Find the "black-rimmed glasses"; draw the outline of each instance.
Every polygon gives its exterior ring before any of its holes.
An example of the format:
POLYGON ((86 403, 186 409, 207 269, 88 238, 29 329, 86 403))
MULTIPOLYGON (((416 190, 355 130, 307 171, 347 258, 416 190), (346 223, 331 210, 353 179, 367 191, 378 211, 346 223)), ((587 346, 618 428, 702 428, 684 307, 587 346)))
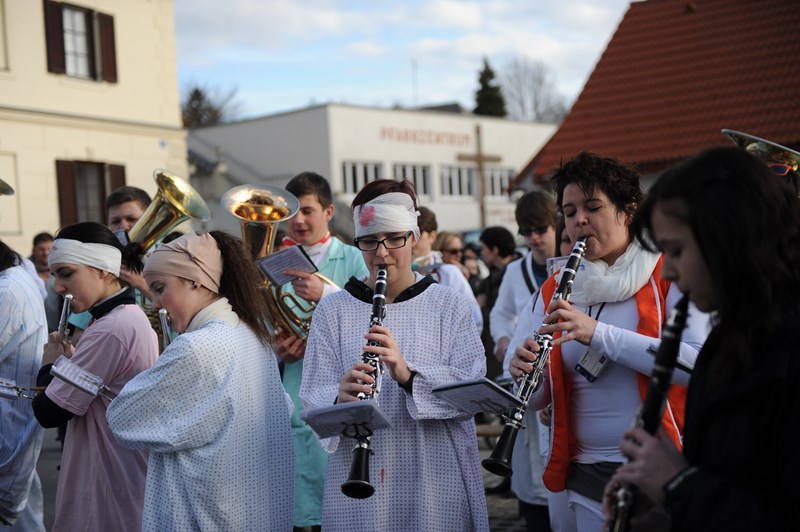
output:
POLYGON ((354 243, 359 250, 364 251, 376 251, 382 243, 387 250, 403 248, 405 246, 409 237, 414 233, 410 231, 403 236, 391 236, 383 239, 365 238, 358 238, 354 239, 354 243))

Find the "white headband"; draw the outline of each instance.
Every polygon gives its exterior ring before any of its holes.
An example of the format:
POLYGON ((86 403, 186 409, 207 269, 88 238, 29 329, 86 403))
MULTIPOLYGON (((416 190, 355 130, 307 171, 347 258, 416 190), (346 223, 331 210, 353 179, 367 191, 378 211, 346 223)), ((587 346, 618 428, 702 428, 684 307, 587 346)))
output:
POLYGON ((94 243, 84 243, 78 240, 57 238, 53 243, 48 259, 48 263, 51 267, 55 264, 74 264, 90 266, 113 274, 119 278, 122 255, 119 249, 109 245, 94 243))
POLYGON ((390 192, 377 197, 367 203, 355 207, 353 212, 356 238, 374 234, 412 231, 417 241, 421 235, 417 222, 418 212, 414 207, 412 197, 402 192, 390 192))

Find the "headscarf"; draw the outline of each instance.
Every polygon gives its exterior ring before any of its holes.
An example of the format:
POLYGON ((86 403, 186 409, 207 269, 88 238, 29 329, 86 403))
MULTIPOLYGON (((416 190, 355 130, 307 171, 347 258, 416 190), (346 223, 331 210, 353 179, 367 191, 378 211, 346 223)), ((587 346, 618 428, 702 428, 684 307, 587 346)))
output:
POLYGON ((169 275, 190 280, 198 283, 215 293, 219 293, 220 282, 223 269, 222 256, 215 240, 212 236, 206 233, 200 235, 190 232, 179 238, 156 249, 146 261, 143 275, 154 274, 169 275))

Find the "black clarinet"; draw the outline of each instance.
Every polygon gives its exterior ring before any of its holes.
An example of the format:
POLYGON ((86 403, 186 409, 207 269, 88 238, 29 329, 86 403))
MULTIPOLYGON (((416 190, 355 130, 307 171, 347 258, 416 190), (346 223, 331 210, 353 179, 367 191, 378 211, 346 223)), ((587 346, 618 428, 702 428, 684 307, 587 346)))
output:
MULTIPOLYGON (((541 384, 543 374, 553 346, 553 334, 540 334, 536 332, 533 336, 534 341, 540 346, 538 358, 531 372, 523 375, 516 398, 522 400, 522 405, 513 410, 505 418, 505 426, 490 456, 482 461, 483 467, 494 474, 502 476, 508 476, 512 474, 511 461, 516 438, 519 430, 523 427, 522 423, 529 399, 541 384)), ((583 237, 577 241, 563 270, 560 282, 552 297, 551 302, 562 300, 568 301, 571 294, 573 281, 585 253, 587 237, 583 237)))
MULTIPOLYGON (((353 451, 353 460, 348 480, 341 485, 342 494, 352 498, 363 499, 372 496, 376 489, 369 483, 369 458, 372 453, 370 445, 372 433, 367 427, 353 427, 350 436, 357 440, 357 444, 353 451)), ((376 276, 376 280, 372 302, 372 311, 370 323, 370 329, 375 326, 381 326, 385 315, 385 306, 387 287, 387 265, 379 265, 376 276)), ((361 400, 377 400, 381 390, 383 366, 377 354, 365 351, 362 354, 362 361, 372 367, 371 373, 374 378, 370 393, 359 392, 357 397, 361 400)), ((366 345, 380 347, 381 343, 369 340, 366 345)))
MULTIPOLYGON (((634 426, 643 427, 649 434, 655 434, 659 427, 661 422, 675 365, 679 354, 682 332, 687 323, 689 299, 688 295, 684 295, 675 306, 664 329, 661 342, 655 356, 655 360, 650 380, 644 401, 634 421, 634 426)), ((638 489, 635 485, 624 483, 615 491, 611 507, 612 514, 609 523, 609 531, 614 532, 624 532, 629 530, 629 522, 636 499, 638 489)))

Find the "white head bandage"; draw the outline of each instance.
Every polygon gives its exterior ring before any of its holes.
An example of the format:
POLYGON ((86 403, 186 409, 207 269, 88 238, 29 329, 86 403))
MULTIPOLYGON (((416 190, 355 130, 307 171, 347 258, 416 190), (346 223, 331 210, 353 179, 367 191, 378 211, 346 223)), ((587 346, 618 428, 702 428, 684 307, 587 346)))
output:
POLYGON ((122 255, 119 249, 109 245, 94 243, 85 243, 77 240, 57 238, 53 243, 48 259, 48 263, 51 267, 56 264, 73 264, 90 266, 113 274, 119 278, 122 255))
POLYGON ((420 231, 416 221, 419 213, 415 208, 412 197, 403 192, 390 192, 377 197, 367 203, 355 207, 353 212, 356 238, 383 233, 391 233, 412 231, 416 240, 420 238, 420 231))

